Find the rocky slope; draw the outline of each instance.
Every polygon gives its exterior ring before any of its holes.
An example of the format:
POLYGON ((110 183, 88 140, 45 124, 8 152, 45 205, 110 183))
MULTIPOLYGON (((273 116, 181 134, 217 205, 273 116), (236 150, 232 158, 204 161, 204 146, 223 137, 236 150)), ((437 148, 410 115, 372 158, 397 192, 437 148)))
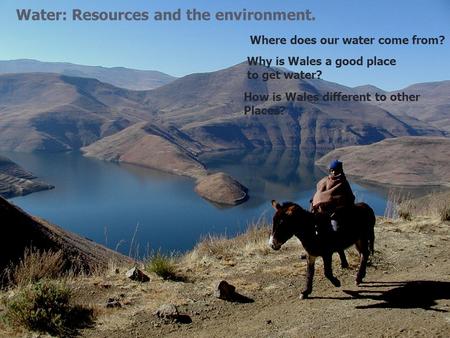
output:
POLYGON ((54 187, 36 179, 36 177, 31 173, 25 170, 15 163, 7 158, 0 155, 0 196, 7 198, 18 196, 26 195, 34 192, 51 189, 54 187))
POLYGON ((0 270, 2 270, 11 262, 16 262, 23 255, 25 248, 32 247, 39 250, 48 250, 57 251, 61 250, 66 261, 67 268, 76 271, 92 271, 98 268, 106 268, 110 262, 115 261, 125 263, 131 263, 130 259, 85 238, 80 237, 46 221, 29 215, 27 213, 0 197, 0 217, 1 221, 0 226, 2 233, 2 245, 0 245, 0 270))
POLYGON ((325 167, 333 159, 337 158, 344 162, 344 169, 347 174, 368 182, 390 185, 409 186, 445 186, 450 187, 450 174, 449 170, 450 156, 450 138, 412 137, 402 137, 400 138, 388 139, 371 145, 346 147, 337 149, 329 153, 317 161, 318 165, 325 167))

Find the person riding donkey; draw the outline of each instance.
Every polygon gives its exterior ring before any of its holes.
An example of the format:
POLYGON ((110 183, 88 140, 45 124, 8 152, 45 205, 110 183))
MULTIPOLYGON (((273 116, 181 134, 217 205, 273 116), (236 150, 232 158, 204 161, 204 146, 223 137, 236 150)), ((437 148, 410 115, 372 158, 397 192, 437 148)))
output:
POLYGON ((311 210, 314 214, 323 215, 326 221, 328 229, 331 221, 331 227, 333 231, 338 231, 340 226, 341 212, 345 208, 353 206, 355 201, 355 197, 343 171, 343 163, 338 160, 333 160, 329 166, 329 175, 320 180, 317 185, 317 190, 311 201, 311 210))

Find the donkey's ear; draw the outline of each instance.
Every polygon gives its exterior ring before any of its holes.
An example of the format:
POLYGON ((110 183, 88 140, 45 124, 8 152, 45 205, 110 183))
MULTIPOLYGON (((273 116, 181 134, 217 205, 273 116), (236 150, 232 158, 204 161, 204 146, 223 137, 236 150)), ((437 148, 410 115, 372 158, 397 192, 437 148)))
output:
POLYGON ((275 210, 279 210, 281 207, 281 206, 276 200, 272 200, 272 205, 275 210))

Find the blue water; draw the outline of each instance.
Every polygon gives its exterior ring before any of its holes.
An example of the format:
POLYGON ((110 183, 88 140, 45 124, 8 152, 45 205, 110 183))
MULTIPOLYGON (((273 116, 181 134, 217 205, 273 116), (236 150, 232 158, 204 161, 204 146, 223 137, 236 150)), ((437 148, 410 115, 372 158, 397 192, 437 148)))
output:
MULTIPOLYGON (((52 190, 40 192, 21 197, 13 198, 12 202, 31 214, 42 217, 71 231, 122 252, 134 255, 138 252, 142 255, 151 250, 174 251, 182 252, 191 248, 206 234, 225 234, 230 236, 243 231, 252 223, 262 219, 270 220, 273 214, 270 199, 294 201, 306 207, 314 191, 315 183, 325 174, 313 165, 315 155, 288 151, 256 151, 252 152, 221 153, 203 158, 211 171, 221 170, 231 174, 249 188, 250 198, 246 203, 232 208, 220 208, 200 198, 194 191, 194 180, 129 165, 122 165, 85 158, 76 153, 64 154, 45 154, 1 153, 57 188, 52 190)), ((376 190, 351 183, 357 199, 369 203, 379 215, 383 215, 386 205, 386 191, 376 190)))

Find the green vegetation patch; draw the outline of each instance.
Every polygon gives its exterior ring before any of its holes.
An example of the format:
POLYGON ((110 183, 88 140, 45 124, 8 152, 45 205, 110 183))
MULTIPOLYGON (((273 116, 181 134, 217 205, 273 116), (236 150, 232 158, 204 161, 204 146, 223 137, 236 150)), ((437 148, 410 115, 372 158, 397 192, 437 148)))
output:
POLYGON ((77 328, 88 326, 92 323, 93 317, 93 313, 92 309, 88 309, 71 303, 71 289, 64 283, 56 281, 42 280, 19 289, 10 297, 4 301, 6 309, 4 316, 6 323, 14 327, 22 327, 32 331, 42 332, 60 336, 70 336, 76 333, 77 328))
POLYGON ((162 253, 158 251, 150 256, 147 260, 146 265, 145 263, 145 268, 148 272, 152 272, 161 277, 165 279, 175 280, 179 278, 176 273, 175 259, 174 255, 167 255, 162 253))

